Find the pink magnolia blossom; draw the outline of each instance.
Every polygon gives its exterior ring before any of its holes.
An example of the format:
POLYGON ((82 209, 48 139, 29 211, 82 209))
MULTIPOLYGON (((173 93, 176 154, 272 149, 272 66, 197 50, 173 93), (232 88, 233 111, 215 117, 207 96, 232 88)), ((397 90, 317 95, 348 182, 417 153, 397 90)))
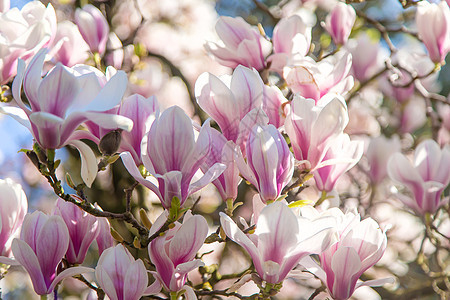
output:
MULTIPOLYGON (((142 165, 141 154, 141 141, 148 132, 153 121, 159 113, 159 105, 157 100, 154 96, 146 98, 138 94, 133 94, 122 101, 120 105, 108 110, 109 113, 128 118, 133 121, 133 128, 128 132, 126 131, 121 133, 122 139, 119 148, 119 152, 129 151, 132 156, 137 166, 142 165)), ((91 134, 85 133, 84 137, 93 141, 98 144, 105 135, 111 131, 111 129, 101 127, 93 122, 90 121, 85 124, 91 134)))
POLYGON ((224 76, 221 79, 209 73, 203 73, 197 80, 195 86, 195 92, 198 103, 202 109, 206 112, 216 121, 225 137, 229 140, 236 142, 239 134, 239 125, 244 116, 253 109, 261 107, 263 99, 263 81, 256 70, 252 70, 240 65, 235 69, 231 78, 224 76))
POLYGON ((401 144, 399 139, 396 135, 391 139, 389 139, 384 136, 381 136, 371 139, 366 153, 366 157, 369 163, 370 168, 368 174, 373 184, 377 184, 381 183, 383 179, 387 177, 388 161, 392 154, 396 152, 400 152, 401 148, 401 144))
POLYGON ((256 124, 250 132, 246 146, 246 153, 247 161, 245 162, 241 154, 237 156, 237 164, 242 175, 246 179, 255 186, 259 193, 263 202, 272 201, 276 200, 280 195, 283 189, 290 181, 292 177, 294 169, 294 158, 282 134, 272 125, 261 126, 256 124))
POLYGON ((351 5, 342 2, 338 2, 334 8, 331 12, 326 18, 324 26, 325 28, 331 36, 336 45, 344 45, 347 41, 351 31, 356 19, 356 13, 354 9, 351 5))
POLYGON ((5 106, 0 108, 0 112, 9 114, 29 129, 37 143, 44 149, 57 149, 69 144, 73 145, 79 150, 82 157, 82 177, 87 185, 91 185, 97 173, 97 164, 95 160, 95 156, 90 148, 78 139, 83 137, 77 135, 83 131, 77 131, 78 126, 84 122, 89 120, 105 128, 130 130, 132 126, 132 121, 125 117, 103 113, 119 103, 126 88, 126 76, 124 72, 108 68, 106 78, 103 73, 92 67, 83 65, 78 65, 72 68, 68 68, 59 63, 42 79, 41 75, 46 51, 42 49, 33 59, 25 70, 24 61, 19 61, 18 73, 13 84, 13 95, 18 107, 5 106), (29 105, 22 100, 22 87, 28 101, 29 105))
POLYGON ((87 3, 82 9, 78 8, 75 12, 75 21, 79 29, 82 36, 89 46, 92 52, 97 52, 102 55, 105 51, 109 33, 109 26, 106 20, 101 11, 94 6, 87 3))
POLYGON ((115 67, 116 69, 120 69, 124 60, 125 51, 122 49, 123 45, 121 41, 118 37, 114 32, 110 32, 108 36, 106 47, 108 53, 105 58, 106 64, 115 67))
POLYGON ((296 95, 291 103, 290 113, 288 115, 285 122, 286 131, 291 141, 295 158, 305 164, 305 169, 314 169, 321 163, 328 149, 332 145, 331 141, 337 136, 342 133, 348 122, 348 113, 344 98, 338 97, 333 98, 328 102, 321 102, 320 105, 315 105, 315 101, 311 99, 306 99, 300 96, 296 95))
POLYGON ((206 159, 204 164, 201 165, 201 169, 204 173, 215 164, 218 163, 223 163, 226 167, 223 173, 216 179, 212 182, 216 187, 223 200, 231 199, 235 200, 238 194, 238 186, 241 181, 241 178, 239 174, 239 170, 235 158, 235 153, 237 150, 237 145, 231 141, 227 141, 225 137, 221 133, 214 129, 211 129, 211 150, 206 159))
POLYGON ((10 8, 10 0, 1 0, 0 3, 0 12, 5 12, 9 10, 10 8))
POLYGON ((67 251, 69 244, 69 232, 63 220, 60 216, 48 216, 39 211, 26 215, 22 226, 21 239, 14 239, 12 243, 12 250, 15 258, 27 271, 30 276, 35 292, 39 295, 44 295, 52 293, 57 284, 66 277, 70 277, 74 275, 93 271, 92 269, 84 267, 71 267, 57 274, 58 266, 67 251))
POLYGON ((112 236, 111 235, 111 229, 110 224, 107 218, 99 217, 101 218, 97 218, 98 220, 98 234, 96 238, 96 242, 98 247, 98 250, 100 255, 107 249, 114 246, 114 240, 112 236))
POLYGON ((287 65, 291 57, 298 55, 305 57, 309 51, 311 43, 311 27, 308 27, 299 15, 293 15, 289 17, 281 19, 274 28, 272 40, 274 54, 267 59, 271 62, 270 68, 275 70, 280 71, 287 65))
POLYGON ((11 257, 11 244, 13 239, 18 236, 26 213, 28 205, 26 196, 20 184, 18 184, 9 178, 5 179, 6 180, 0 179, 0 263, 4 263, 8 264, 12 262, 7 258, 11 257))
POLYGON ((157 179, 158 186, 149 178, 143 178, 129 152, 122 152, 121 157, 123 162, 129 173, 139 182, 154 192, 160 199, 164 208, 170 208, 174 197, 178 197, 182 206, 188 196, 202 188, 217 178, 225 170, 225 165, 217 163, 207 170, 199 180, 192 182, 194 176, 206 159, 211 149, 211 129, 208 120, 202 127, 196 140, 192 121, 181 108, 174 106, 164 111, 152 124, 150 130, 142 143, 142 153, 141 158, 147 171, 157 179))
POLYGON ((150 294, 154 294, 160 291, 161 287, 158 281, 148 287, 148 278, 147 271, 141 259, 135 260, 129 251, 121 244, 107 249, 100 255, 95 272, 95 276, 99 285, 111 300, 139 300, 143 295, 150 294))
POLYGON ((323 217, 311 220, 295 215, 293 211, 283 202, 277 201, 263 208, 257 220, 255 233, 248 236, 238 228, 231 218, 223 213, 220 213, 220 217, 221 225, 227 236, 245 249, 251 257, 256 270, 261 279, 273 284, 280 283, 288 276, 290 271, 295 268, 301 259, 311 254, 319 254, 330 246, 335 240, 335 233, 332 228, 334 225, 334 219, 327 217, 323 217))
MULTIPOLYGON (((1 37, 0 44, 0 84, 4 84, 8 82, 16 75, 17 69, 17 62, 19 58, 28 62, 40 49, 52 43, 55 36, 56 28, 56 15, 53 7, 50 3, 46 8, 40 1, 30 1, 20 10, 16 7, 0 12, 0 20, 1 26, 0 33, 1 37)), ((9 0, 8 3, 3 2, 9 7, 9 0)))
POLYGON ((56 34, 50 55, 51 54, 55 62, 60 62, 65 66, 69 67, 86 62, 89 56, 89 47, 84 40, 79 31, 77 26, 73 23, 67 20, 62 22, 58 23, 56 34))
POLYGON ((219 19, 215 27, 217 33, 221 40, 221 44, 212 43, 210 42, 205 45, 206 50, 213 55, 216 60, 221 64, 228 67, 235 68, 239 65, 241 65, 259 70, 264 69, 266 56, 270 53, 270 42, 265 39, 259 32, 240 17, 233 18, 231 17, 222 16, 219 19))
POLYGON ((269 120, 269 124, 273 124, 276 128, 280 128, 283 124, 284 126, 285 115, 283 107, 288 103, 288 101, 278 87, 265 85, 264 86, 263 102, 262 109, 266 114, 269 120))
MULTIPOLYGON (((61 216, 67 226, 69 233, 69 244, 66 256, 67 261, 72 264, 79 264, 83 263, 84 259, 91 244, 98 235, 98 222, 97 217, 89 214, 74 204, 58 198, 56 204, 53 214, 61 216)), ((76 196, 72 195, 72 197, 79 198, 76 196)), ((81 201, 83 200, 79 199, 77 200, 81 201)))
POLYGON ((379 71, 384 67, 383 50, 380 45, 379 40, 372 39, 366 32, 361 32, 355 39, 351 39, 345 44, 345 48, 351 53, 352 57, 352 73, 355 78, 360 81, 364 81, 374 74, 379 71))
POLYGON ((378 286, 388 282, 392 283, 392 279, 388 279, 372 280, 364 282, 358 281, 359 277, 368 269, 380 260, 383 255, 386 248, 387 240, 385 232, 380 229, 378 224, 373 219, 369 218, 360 221, 360 215, 352 212, 348 212, 344 215, 338 208, 333 208, 321 214, 315 212, 316 216, 331 216, 336 218, 339 241, 320 254, 319 255, 319 265, 309 257, 302 260, 300 264, 304 266, 322 280, 326 285, 329 293, 334 300, 344 300, 349 298, 353 295, 354 290, 362 286, 378 286))
MULTIPOLYGON (((176 222, 174 227, 168 230, 164 236, 160 236, 149 243, 148 251, 151 262, 156 266, 156 272, 153 273, 162 284, 167 291, 176 292, 182 289, 186 282, 188 272, 189 272, 205 264, 199 259, 195 259, 196 254, 203 244, 208 233, 208 226, 204 217, 200 215, 193 215, 188 211, 185 216, 182 224, 176 222)), ((167 217, 166 211, 164 212, 151 228, 150 235, 156 232, 159 228, 152 228, 158 224, 162 225, 167 217)))
POLYGON ((398 198, 417 213, 421 215, 428 213, 434 214, 438 209, 448 201, 448 199, 441 199, 442 192, 446 189, 450 181, 450 149, 447 144, 442 150, 434 140, 425 140, 419 144, 415 151, 413 165, 402 153, 396 153, 391 156, 388 163, 388 173, 391 179, 400 184, 404 185, 412 195, 412 198, 399 194, 398 198))
POLYGON ((437 4, 424 1, 418 4, 416 16, 416 20, 419 37, 421 38, 427 49, 431 60, 436 63, 440 63, 444 61, 447 54, 450 50, 450 12, 449 5, 443 1, 437 4))
POLYGON ((354 82, 353 77, 349 75, 352 63, 352 58, 351 54, 344 50, 343 50, 318 62, 309 57, 302 58, 292 61, 290 65, 286 66, 283 71, 283 75, 289 88, 295 93, 297 93, 306 98, 311 98, 318 102, 325 94, 346 94, 353 86, 354 82))
POLYGON ((313 173, 317 188, 321 191, 331 192, 334 188, 339 178, 346 172, 358 163, 363 153, 363 141, 351 141, 349 136, 346 134, 341 134, 333 139, 330 146, 323 157, 323 162, 313 173))

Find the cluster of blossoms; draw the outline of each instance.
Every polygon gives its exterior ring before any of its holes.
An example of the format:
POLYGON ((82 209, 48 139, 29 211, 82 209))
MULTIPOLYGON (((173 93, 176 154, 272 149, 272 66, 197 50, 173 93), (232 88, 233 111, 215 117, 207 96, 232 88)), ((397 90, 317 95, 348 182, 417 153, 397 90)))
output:
MULTIPOLYGON (((33 0, 20 10, 3 1, 0 7, 2 50, 0 55, 2 98, 12 102, 0 105, 0 112, 12 117, 29 130, 34 140, 33 150, 23 150, 58 198, 51 212, 34 211, 28 214, 28 203, 22 187, 10 179, 0 179, 0 265, 22 265, 28 274, 37 295, 58 294, 59 283, 69 277, 79 278, 91 290, 89 297, 117 299, 139 299, 144 296, 193 299, 218 295, 242 297, 240 290, 253 283, 253 296, 265 299, 283 292, 283 283, 289 278, 313 281, 307 274, 314 274, 321 282, 329 297, 339 300, 350 299, 357 288, 396 282, 392 277, 360 280, 364 273, 381 260, 388 247, 387 234, 388 220, 376 218, 376 192, 388 187, 397 192, 390 196, 400 200, 424 225, 424 236, 439 249, 449 238, 439 227, 448 215, 448 188, 450 181, 450 108, 448 99, 434 92, 437 88, 436 75, 450 49, 450 10, 447 2, 418 4, 415 23, 417 34, 403 27, 401 31, 423 42, 428 52, 404 53, 390 41, 388 29, 352 5, 337 1, 327 5, 318 1, 304 1, 299 10, 280 11, 279 18, 267 11, 276 20, 271 37, 239 17, 220 17, 216 24, 217 42, 205 42, 204 48, 214 60, 231 73, 218 76, 199 68, 194 80, 188 79, 163 54, 154 54, 182 79, 188 90, 194 115, 147 93, 136 93, 137 61, 144 63, 154 48, 137 43, 131 51, 110 28, 101 7, 89 4, 73 10, 73 20, 58 21, 54 7, 33 0), (90 200, 89 191, 98 188, 102 172, 119 164, 125 167, 125 178, 134 184, 125 187, 125 212, 121 213, 100 209, 107 206, 99 199, 90 200), (237 281, 220 291, 219 259, 210 267, 207 263, 205 244, 211 244, 219 255, 232 248, 232 241, 242 247, 252 265, 242 272, 228 276, 237 281), (59 181, 60 161, 55 159, 55 151, 68 146, 76 147, 81 159, 79 176, 68 170, 65 182, 59 181), (311 16, 321 9, 329 11, 322 25, 322 35, 329 38, 330 49, 317 51, 311 16), (366 31, 351 36, 358 17, 361 22, 372 23, 382 33, 391 53, 371 41, 366 31), (221 203, 212 212, 198 209, 211 182, 221 203), (137 207, 139 218, 132 208, 133 189, 158 199, 137 207), (390 105, 395 107, 390 115, 380 113, 377 121, 369 110, 384 109, 390 105), (423 126, 429 118, 432 139, 415 131, 423 126), (412 164, 402 149, 415 153, 412 164), (90 249, 98 259, 95 263, 87 259, 90 249), (367 93, 367 98, 387 98, 362 104, 367 93), (99 252, 91 250, 94 240, 99 252), (447 238, 442 242, 438 234, 447 238)), ((145 2, 138 1, 143 27, 155 20, 145 2)), ((131 17, 128 32, 123 28, 116 34, 124 36, 134 30, 131 17)), ((439 275, 432 282, 445 294, 439 275)), ((161 11, 183 9, 159 4, 161 11)), ((135 35, 144 40, 147 28, 135 35)), ((136 12, 128 8, 120 13, 132 15, 136 12)), ((417 254, 423 260, 423 242, 417 254)), ((446 276, 445 267, 438 271, 446 276)), ((118 179, 114 184, 124 186, 118 179)))

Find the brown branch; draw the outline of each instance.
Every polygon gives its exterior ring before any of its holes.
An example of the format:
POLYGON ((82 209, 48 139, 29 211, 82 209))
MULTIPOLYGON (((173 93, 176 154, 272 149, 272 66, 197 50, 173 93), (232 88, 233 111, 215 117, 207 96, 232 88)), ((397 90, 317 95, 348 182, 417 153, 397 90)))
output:
POLYGON ((392 54, 398 51, 397 49, 392 42, 389 36, 389 32, 387 28, 377 20, 370 17, 366 14, 360 10, 356 10, 356 14, 360 17, 362 18, 370 24, 372 24, 381 34, 381 35, 386 42, 392 54))

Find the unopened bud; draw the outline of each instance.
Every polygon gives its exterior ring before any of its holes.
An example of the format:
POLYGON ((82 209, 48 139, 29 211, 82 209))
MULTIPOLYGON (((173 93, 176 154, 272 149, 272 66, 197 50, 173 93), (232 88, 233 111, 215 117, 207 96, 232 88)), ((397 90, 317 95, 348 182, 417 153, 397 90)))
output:
POLYGON ((151 229, 152 225, 152 223, 149 219, 146 212, 142 207, 139 212, 140 218, 142 223, 147 229, 151 229))
POLYGON ((39 171, 40 168, 40 164, 39 159, 35 152, 31 151, 26 151, 25 153, 30 160, 35 166, 39 171))
POLYGON ((133 246, 138 249, 142 248, 141 247, 141 244, 138 237, 135 237, 133 241, 133 246))
POLYGON ((121 131, 122 130, 118 129, 110 132, 105 135, 100 141, 99 145, 99 149, 102 154, 106 156, 109 156, 117 152, 121 142, 121 131))
POLYGON ((117 242, 122 243, 124 240, 122 236, 114 229, 111 227, 110 229, 111 235, 117 242))

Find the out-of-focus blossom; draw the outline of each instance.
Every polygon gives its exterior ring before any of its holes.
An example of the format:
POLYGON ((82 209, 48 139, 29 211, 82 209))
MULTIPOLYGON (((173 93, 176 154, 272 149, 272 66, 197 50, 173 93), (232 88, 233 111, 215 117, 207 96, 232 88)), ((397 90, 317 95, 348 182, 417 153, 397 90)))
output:
POLYGON ((148 286, 148 277, 146 269, 141 259, 135 260, 129 251, 121 244, 107 249, 100 255, 95 272, 95 276, 99 285, 111 300, 138 300, 145 294, 154 294, 160 291, 161 287, 158 281, 150 286, 148 286))
POLYGON ((392 155, 388 162, 388 173, 391 179, 400 184, 404 185, 412 195, 412 198, 404 195, 398 194, 399 199, 421 216, 427 213, 434 214, 438 209, 448 201, 448 199, 441 199, 442 193, 450 181, 450 149, 447 144, 442 150, 434 140, 425 140, 418 145, 415 151, 413 165, 402 153, 396 153, 392 155))
POLYGON ((399 113, 401 114, 394 117, 397 117, 399 123, 395 124, 397 122, 394 122, 394 125, 397 125, 399 128, 400 133, 411 133, 415 130, 423 126, 427 120, 426 113, 426 107, 425 102, 422 97, 414 96, 406 102, 399 113))
POLYGON ((0 44, 0 84, 5 84, 17 73, 17 60, 20 58, 28 62, 40 49, 52 43, 56 30, 56 16, 54 8, 49 4, 46 8, 40 1, 31 1, 20 10, 15 7, 0 14, 0 20, 1 26, 0 33, 1 37, 0 44))
POLYGON ((299 262, 323 281, 326 285, 329 293, 333 299, 340 300, 344 300, 349 298, 353 295, 354 290, 362 286, 378 286, 390 282, 392 283, 392 279, 371 280, 364 282, 358 281, 359 277, 368 269, 378 262, 384 254, 387 243, 386 233, 380 229, 378 224, 373 219, 369 218, 360 221, 360 215, 352 212, 348 212, 344 215, 338 208, 332 208, 318 216, 331 216, 335 218, 337 222, 337 229, 339 237, 339 241, 323 252, 319 256, 320 266, 313 260, 309 257, 299 262))
MULTIPOLYGON (((161 236, 151 241, 148 247, 148 251, 151 262, 155 265, 157 271, 152 273, 161 283, 167 291, 174 292, 180 291, 186 283, 188 271, 189 272, 205 264, 199 259, 195 259, 196 254, 203 244, 208 233, 208 225, 204 217, 200 215, 193 215, 188 211, 185 216, 182 224, 176 222, 174 227, 168 230, 164 236, 161 236)), ((158 228, 151 227, 150 235, 157 232, 158 228)), ((161 221, 168 215, 164 212, 160 219, 161 221)), ((154 225, 161 222, 156 221, 154 225)))
POLYGON ((295 268, 301 259, 311 254, 319 254, 335 242, 334 219, 329 217, 321 217, 312 220, 297 216, 294 213, 285 203, 277 201, 263 208, 257 220, 255 233, 248 236, 236 226, 232 219, 223 213, 220 213, 221 226, 228 237, 244 248, 250 255, 258 275, 264 280, 272 284, 280 283, 288 276, 290 271, 295 268))
POLYGON ((69 244, 69 233, 66 225, 60 216, 48 216, 39 211, 26 215, 22 226, 21 239, 14 239, 12 243, 12 250, 15 258, 27 271, 30 276, 35 292, 39 295, 44 295, 52 293, 57 284, 63 279, 74 275, 93 271, 92 269, 84 267, 71 267, 57 274, 57 269, 59 264, 67 251, 69 244))
POLYGON ((117 69, 120 69, 122 65, 124 58, 124 51, 122 48, 122 43, 115 33, 114 32, 110 32, 108 36, 107 45, 106 43, 106 48, 109 53, 106 55, 105 60, 107 64, 112 66, 117 69))
POLYGON ((386 84, 382 84, 383 89, 387 89, 387 93, 400 102, 405 102, 410 99, 414 94, 415 89, 412 74, 416 74, 417 76, 421 77, 420 82, 429 92, 438 92, 440 88, 437 83, 438 73, 429 74, 435 68, 434 64, 427 55, 418 51, 413 51, 410 49, 401 48, 398 52, 393 55, 392 61, 400 66, 395 73, 390 74, 389 79, 390 82, 386 84))
POLYGON ((223 201, 230 199, 235 200, 238 194, 238 186, 241 181, 241 179, 235 158, 235 154, 237 150, 237 145, 232 141, 228 141, 221 133, 214 129, 211 129, 211 150, 206 159, 204 164, 201 165, 201 169, 204 173, 215 164, 218 163, 223 163, 226 167, 223 173, 216 179, 212 182, 216 187, 223 201))
MULTIPOLYGON (((83 263, 84 259, 91 244, 98 235, 98 222, 96 217, 87 213, 76 205, 58 198, 53 214, 62 217, 69 231, 69 244, 66 256, 67 261, 72 264, 79 264, 83 263)), ((79 197, 72 195, 72 197, 79 197)))
POLYGON ((427 49, 431 60, 436 63, 440 63, 444 61, 447 54, 450 50, 450 12, 449 5, 443 1, 437 4, 433 4, 426 1, 422 1, 418 5, 416 16, 416 20, 419 37, 421 38, 427 49))
POLYGON ((223 16, 218 19, 215 29, 222 43, 218 44, 210 42, 205 45, 206 50, 213 55, 216 60, 221 64, 235 69, 238 65, 243 65, 250 68, 254 68, 261 71, 265 66, 265 59, 270 52, 270 42, 265 39, 257 30, 247 23, 240 17, 235 18, 223 16))
POLYGON ((247 161, 245 162, 241 154, 237 158, 237 163, 242 176, 255 186, 259 193, 263 202, 272 201, 276 200, 280 195, 283 189, 290 181, 292 177, 294 169, 294 159, 284 138, 278 130, 272 125, 261 126, 256 124, 250 132, 246 146, 246 153, 247 161))
POLYGON ((90 148, 79 140, 77 128, 80 124, 89 120, 104 128, 131 130, 132 121, 125 117, 103 113, 119 103, 125 90, 127 81, 125 73, 111 68, 107 68, 107 76, 93 67, 82 65, 78 65, 72 68, 68 68, 59 63, 42 79, 41 74, 46 51, 42 49, 33 59, 26 69, 23 61, 19 62, 18 72, 13 85, 13 96, 19 107, 4 106, 0 108, 0 112, 7 113, 29 129, 37 143, 44 149, 58 149, 70 143, 77 148, 82 156, 82 178, 89 187, 95 178, 97 171, 95 156, 90 148), (28 100, 29 106, 22 99, 22 86, 28 100))
POLYGON ((271 124, 278 128, 284 125, 285 116, 283 106, 287 104, 288 101, 278 87, 272 86, 264 85, 263 95, 262 108, 268 117, 269 121, 269 124, 271 124))
POLYGON ((109 33, 109 26, 106 20, 101 11, 94 6, 87 3, 82 9, 78 8, 75 12, 75 21, 77 25, 82 36, 89 46, 92 52, 97 52, 102 55, 105 51, 109 33))
POLYGON ((246 114, 255 108, 261 107, 263 99, 263 82, 257 71, 249 69, 243 66, 238 66, 234 71, 231 78, 225 76, 220 79, 209 73, 204 73, 199 76, 195 85, 195 93, 200 107, 212 117, 216 121, 225 137, 229 140, 236 142, 239 134, 239 124, 246 114))
POLYGON ((371 38, 366 32, 361 32, 355 39, 351 39, 346 43, 345 48, 351 53, 352 57, 352 72, 354 77, 360 81, 363 81, 367 79, 383 68, 383 50, 380 46, 379 39, 378 41, 371 38))
POLYGON ((296 55, 306 56, 309 51, 311 43, 311 27, 307 26, 299 15, 293 15, 289 17, 281 19, 277 24, 274 29, 272 40, 274 54, 270 56, 268 60, 271 62, 271 68, 280 71, 288 64, 290 58, 296 55))
POLYGON ((26 196, 20 184, 18 184, 9 178, 5 179, 0 179, 0 263, 9 263, 9 259, 6 259, 11 256, 11 244, 13 239, 18 236, 26 213, 28 205, 26 196))
POLYGON ((287 117, 285 123, 286 132, 290 138, 295 158, 305 164, 305 169, 314 169, 322 160, 331 144, 330 142, 343 131, 348 122, 348 114, 344 98, 338 97, 333 98, 327 103, 322 101, 321 105, 315 105, 315 101, 311 99, 306 99, 300 96, 296 95, 291 103, 290 112, 287 117))
POLYGON ((3 13, 9 10, 10 8, 10 0, 1 0, 0 3, 0 13, 3 13))
POLYGON ((191 182, 195 174, 206 159, 211 149, 211 130, 208 120, 203 126, 195 140, 192 121, 181 108, 174 106, 164 111, 153 123, 149 132, 142 142, 141 157, 146 170, 158 180, 158 186, 148 179, 143 178, 129 152, 123 152, 121 156, 123 163, 131 175, 142 184, 153 191, 160 199, 164 208, 170 208, 174 197, 178 198, 182 206, 189 195, 199 190, 217 178, 225 169, 225 165, 217 163, 207 170, 197 182, 191 182))
MULTIPOLYGON (((450 144, 450 106, 443 103, 438 103, 437 106, 437 110, 438 114, 442 120, 442 126, 439 131, 438 134, 438 141, 440 145, 443 145, 450 144)), ((450 99, 450 96, 446 99, 450 99)))
MULTIPOLYGON (((156 94, 169 80, 169 78, 167 74, 163 72, 163 65, 158 61, 154 59, 149 58, 145 59, 141 59, 139 64, 135 68, 131 74, 130 72, 129 78, 128 89, 130 90, 130 94, 136 93, 141 95, 145 97, 149 97, 156 94)), ((134 49, 127 46, 126 51, 132 52, 134 49)))
POLYGON ((323 158, 323 161, 325 165, 318 168, 313 172, 317 188, 322 191, 331 192, 334 188, 335 184, 342 174, 346 172, 359 162, 363 153, 363 141, 351 141, 349 136, 346 134, 341 134, 333 139, 323 158))
POLYGON ((79 31, 77 26, 73 23, 67 20, 62 22, 58 23, 56 34, 53 45, 50 55, 53 56, 54 62, 59 62, 68 67, 71 67, 77 64, 84 63, 88 59, 89 55, 89 47, 84 40, 79 31))
POLYGON ((326 18, 324 26, 325 28, 331 36, 336 45, 344 45, 347 41, 351 31, 356 19, 356 13, 354 9, 351 5, 346 4, 342 2, 338 2, 334 8, 331 12, 326 18))
POLYGON ((381 183, 384 178, 388 175, 387 173, 388 161, 393 153, 401 151, 401 145, 398 136, 394 136, 393 138, 389 139, 384 136, 381 136, 371 139, 366 154, 367 159, 369 163, 369 169, 368 174, 373 184, 377 184, 381 183))
POLYGON ((309 57, 302 58, 291 62, 291 65, 285 67, 283 71, 283 75, 289 88, 295 93, 297 93, 306 98, 311 98, 318 101, 327 93, 345 94, 352 88, 354 82, 353 77, 349 75, 352 63, 352 55, 346 51, 342 50, 341 51, 318 62, 316 62, 309 57))

